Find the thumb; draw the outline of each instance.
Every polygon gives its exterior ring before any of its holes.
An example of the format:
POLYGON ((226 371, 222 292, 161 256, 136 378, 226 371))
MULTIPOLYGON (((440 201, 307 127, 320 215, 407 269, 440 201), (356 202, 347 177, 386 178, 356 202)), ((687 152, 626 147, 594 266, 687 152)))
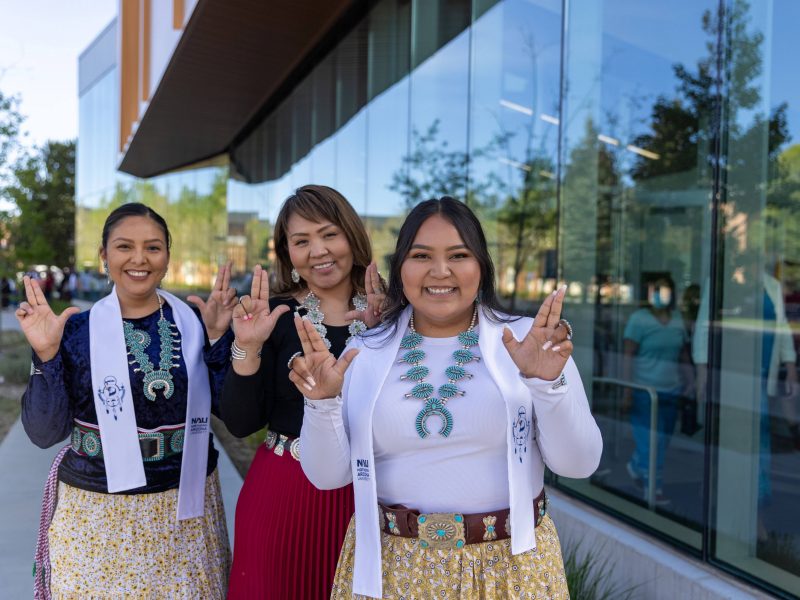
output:
POLYGON ((353 310, 345 313, 344 318, 347 320, 364 320, 365 315, 365 311, 353 310))
POLYGON ((204 300, 198 296, 194 295, 190 295, 185 299, 189 302, 197 306, 200 310, 204 309, 206 304, 204 300))
POLYGON ((505 347, 506 347, 507 351, 511 352, 515 350, 519 344, 510 328, 508 326, 504 326, 502 336, 502 340, 505 347))
POLYGON ((59 316, 59 320, 62 325, 72 316, 76 314, 80 313, 80 308, 72 306, 65 309, 59 316))
POLYGON ((359 349, 350 349, 337 360, 336 367, 337 371, 341 374, 345 372, 359 352, 359 349))
POLYGON ((290 311, 290 306, 282 304, 275 307, 275 309, 271 311, 270 315, 272 316, 275 321, 281 316, 286 313, 290 311))

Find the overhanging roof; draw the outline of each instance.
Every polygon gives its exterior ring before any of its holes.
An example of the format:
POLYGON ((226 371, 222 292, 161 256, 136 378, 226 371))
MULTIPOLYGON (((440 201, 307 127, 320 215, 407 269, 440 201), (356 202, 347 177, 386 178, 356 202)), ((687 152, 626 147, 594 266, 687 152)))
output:
POLYGON ((234 139, 251 121, 326 36, 357 2, 353 0, 200 0, 190 18, 158 86, 153 94, 119 166, 119 170, 141 177, 151 177, 226 152, 234 139))

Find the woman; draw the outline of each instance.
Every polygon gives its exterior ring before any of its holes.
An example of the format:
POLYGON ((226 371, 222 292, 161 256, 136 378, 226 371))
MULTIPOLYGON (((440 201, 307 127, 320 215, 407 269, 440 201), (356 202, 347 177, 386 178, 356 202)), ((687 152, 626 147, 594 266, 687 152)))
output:
POLYGON ((269 425, 266 443, 259 446, 240 493, 236 514, 234 560, 228 598, 303 598, 328 598, 340 546, 354 509, 351 487, 323 493, 315 489, 300 470, 298 438, 303 417, 303 397, 288 380, 289 366, 302 347, 289 312, 301 312, 318 331, 335 356, 341 353, 350 337, 377 323, 383 295, 376 267, 372 262, 369 238, 357 214, 343 196, 327 186, 306 185, 285 201, 276 221, 274 232, 277 274, 277 298, 269 299, 268 274, 257 266, 254 271, 251 296, 244 296, 234 312, 235 341, 232 352, 232 368, 226 379, 222 397, 223 419, 232 433, 243 438, 269 425))
POLYGON ((624 331, 623 380, 636 382, 640 387, 636 389, 624 388, 623 407, 630 410, 630 417, 635 447, 630 460, 626 465, 626 470, 644 499, 663 506, 670 502, 663 490, 663 473, 667 448, 675 429, 680 398, 691 394, 693 389, 693 371, 688 351, 688 339, 681 313, 675 310, 675 285, 670 277, 661 276, 647 286, 647 306, 636 311, 629 318, 624 331), (651 392, 657 396, 657 434, 655 473, 650 473, 651 392), (650 476, 655 476, 653 498, 649 498, 650 476))
POLYGON ((71 436, 71 445, 61 450, 47 483, 55 493, 57 468, 57 507, 52 515, 52 497, 45 498, 37 555, 36 597, 70 598, 117 596, 223 598, 227 585, 230 551, 216 465, 217 457, 208 427, 209 414, 216 411, 216 393, 228 364, 230 340, 208 345, 225 334, 231 319, 235 291, 229 288, 230 266, 223 267, 207 302, 192 296, 201 316, 174 296, 157 288, 168 269, 171 237, 164 219, 144 204, 130 203, 113 210, 104 224, 100 254, 113 291, 83 314, 70 307, 57 317, 51 310, 37 281, 24 277, 26 298, 16 313, 33 353, 32 375, 22 401, 22 422, 32 442, 45 448, 71 436))
POLYGON ((294 360, 290 378, 307 397, 301 439, 303 470, 319 489, 333 489, 353 482, 357 513, 348 530, 337 569, 332 598, 350 598, 354 594, 378 598, 528 597, 569 598, 556 529, 547 514, 543 488, 544 466, 565 477, 587 477, 596 469, 603 445, 573 360, 570 325, 560 318, 565 287, 547 297, 535 319, 510 317, 498 311, 493 267, 479 221, 466 205, 446 197, 421 203, 412 210, 401 229, 393 257, 383 325, 358 341, 337 362, 309 323, 295 319, 305 355, 294 360))

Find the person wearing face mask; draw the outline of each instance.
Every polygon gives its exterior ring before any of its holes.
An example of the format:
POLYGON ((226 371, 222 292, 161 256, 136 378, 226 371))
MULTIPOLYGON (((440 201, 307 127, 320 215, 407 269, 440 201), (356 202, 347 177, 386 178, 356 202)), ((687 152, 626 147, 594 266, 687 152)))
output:
POLYGON ((33 351, 31 376, 22 400, 22 423, 30 439, 43 449, 68 438, 71 442, 58 453, 47 482, 34 567, 35 598, 225 598, 230 560, 230 549, 209 417, 218 410, 218 390, 229 364, 230 335, 225 333, 232 318, 235 290, 229 287, 230 264, 222 268, 208 300, 190 296, 198 311, 159 287, 169 265, 171 238, 165 220, 144 203, 126 203, 110 213, 103 228, 100 254, 112 291, 83 314, 70 307, 57 316, 49 306, 38 281, 24 277, 26 299, 15 313, 33 351))
POLYGON ((647 490, 650 477, 655 477, 656 486, 656 504, 665 504, 669 502, 663 491, 663 469, 666 450, 675 428, 680 397, 690 387, 682 366, 688 364, 687 342, 688 338, 680 313, 675 310, 674 283, 670 277, 664 275, 647 285, 647 306, 636 311, 630 316, 624 331, 623 379, 652 389, 658 396, 656 474, 649 473, 650 427, 651 396, 648 390, 624 388, 623 409, 628 410, 634 438, 634 451, 626 467, 627 472, 641 491, 647 490))
POLYGON ((320 332, 331 351, 338 356, 350 339, 378 322, 384 290, 376 266, 372 261, 370 239, 358 214, 340 193, 326 186, 307 185, 300 188, 284 202, 274 226, 277 290, 271 299, 267 272, 255 266, 250 296, 243 296, 234 312, 232 362, 222 393, 222 418, 231 432, 242 438, 268 426, 266 441, 259 447, 245 479, 236 508, 234 561, 228 599, 328 599, 339 549, 354 508, 352 487, 322 492, 313 487, 301 470, 299 437, 303 414, 303 398, 288 378, 290 367, 302 351, 291 313, 300 314, 320 332))

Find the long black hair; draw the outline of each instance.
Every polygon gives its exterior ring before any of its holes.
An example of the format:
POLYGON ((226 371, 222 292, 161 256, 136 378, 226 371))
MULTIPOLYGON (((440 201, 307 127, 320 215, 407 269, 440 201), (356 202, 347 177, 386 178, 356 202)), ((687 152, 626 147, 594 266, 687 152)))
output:
POLYGON ((149 218, 155 222, 163 231, 168 253, 171 246, 172 240, 167 224, 163 217, 150 207, 144 204, 136 202, 123 204, 111 212, 107 218, 103 227, 102 234, 102 249, 106 248, 109 236, 112 230, 122 221, 127 217, 142 216, 149 218))
POLYGON ((383 325, 378 331, 388 329, 397 330, 399 318, 408 302, 404 294, 401 276, 401 268, 410 251, 417 233, 424 222, 435 214, 441 216, 454 226, 466 246, 475 257, 480 267, 480 281, 478 299, 489 319, 496 322, 509 322, 516 317, 505 314, 496 293, 494 265, 488 250, 486 238, 479 220, 466 204, 448 196, 444 196, 439 199, 431 199, 420 203, 411 210, 400 229, 395 250, 389 261, 389 281, 382 321, 383 325))

